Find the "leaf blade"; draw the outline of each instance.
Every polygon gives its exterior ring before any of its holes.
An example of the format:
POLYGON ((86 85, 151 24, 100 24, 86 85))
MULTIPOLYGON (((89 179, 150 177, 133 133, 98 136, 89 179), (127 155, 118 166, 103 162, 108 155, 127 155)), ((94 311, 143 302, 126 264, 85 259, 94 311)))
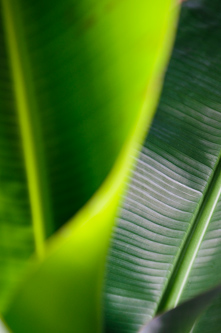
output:
POLYGON ((208 185, 211 180, 220 155, 220 119, 220 99, 219 95, 220 85, 220 60, 219 53, 212 54, 211 49, 213 44, 220 46, 219 3, 215 1, 211 4, 206 1, 198 3, 187 2, 181 13, 181 20, 175 48, 166 78, 160 105, 148 137, 145 142, 128 192, 118 218, 118 226, 114 234, 112 250, 109 258, 105 297, 106 307, 106 320, 107 330, 113 331, 134 332, 146 321, 150 320, 158 310, 159 304, 169 279, 180 254, 180 250, 185 240, 201 204, 208 185))
POLYGON ((221 162, 219 158, 219 162, 215 170, 214 175, 204 196, 203 201, 193 223, 192 228, 188 234, 181 250, 181 253, 175 266, 170 280, 171 284, 168 284, 167 288, 164 292, 163 300, 162 299, 158 308, 158 312, 164 311, 170 308, 175 307, 179 303, 190 274, 192 268, 198 254, 199 249, 202 244, 204 238, 219 200, 220 200, 221 186, 221 162))
POLYGON ((38 106, 38 114, 46 151, 46 169, 54 216, 54 226, 55 230, 73 216, 78 209, 85 207, 72 222, 54 236, 54 240, 43 261, 37 264, 30 273, 30 281, 24 282, 12 301, 3 311, 10 324, 18 331, 54 331, 60 327, 62 331, 70 331, 75 323, 77 331, 99 331, 101 327, 101 294, 104 258, 104 251, 107 246, 110 229, 113 222, 111 218, 116 208, 118 195, 130 161, 129 154, 135 143, 135 137, 140 140, 143 132, 151 118, 160 86, 161 73, 168 55, 161 54, 162 47, 169 51, 170 40, 173 30, 170 20, 174 21, 176 14, 170 12, 171 1, 158 1, 162 5, 156 22, 153 13, 158 12, 158 3, 148 4, 144 1, 140 2, 138 7, 133 0, 125 5, 125 1, 118 2, 110 12, 106 12, 107 2, 85 1, 77 4, 73 1, 56 2, 52 8, 47 2, 22 1, 17 1, 19 6, 35 89, 38 106), (59 296, 62 301, 69 303, 78 310, 73 318, 72 307, 66 313, 59 296), (63 274, 57 267, 58 261, 65 272, 70 268, 70 275, 63 274), (146 26, 145 7, 149 9, 150 20, 146 26), (82 321, 78 314, 88 315, 89 321, 82 321), (94 250, 84 249, 87 242, 93 244, 94 250), (51 306, 44 310, 45 300, 51 300, 51 306), (22 302, 24 320, 19 316, 22 302), (78 254, 81 249, 83 253, 80 264, 78 254), (86 298, 87 292, 92 296, 89 303, 86 298), (60 295, 61 289, 57 288, 62 284, 65 291, 60 295), (92 22, 90 14, 96 16, 96 22, 92 22), (78 296, 70 298, 70 290, 78 296), (84 207, 85 203, 94 194, 96 199, 92 198, 84 207), (149 98, 145 107, 146 91, 149 98), (68 13, 75 16, 66 19, 68 13), (96 124, 96 130, 88 131, 96 124), (125 25, 121 26, 124 15, 125 25), (107 217, 107 227, 103 222, 107 217), (75 254, 71 258, 70 249, 75 254), (141 19, 137 23, 137 14, 141 19), (131 68, 131 61, 136 66, 131 68), (81 295, 85 296, 82 303, 81 295), (148 115, 145 108, 149 109, 148 115))

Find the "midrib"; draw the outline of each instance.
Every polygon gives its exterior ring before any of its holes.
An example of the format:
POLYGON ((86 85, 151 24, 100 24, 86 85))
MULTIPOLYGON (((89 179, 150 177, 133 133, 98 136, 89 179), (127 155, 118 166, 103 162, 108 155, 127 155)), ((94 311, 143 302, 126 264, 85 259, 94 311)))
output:
POLYGON ((41 141, 41 134, 38 127, 37 110, 37 105, 35 101, 35 96, 27 56, 25 50, 24 37, 19 15, 19 8, 15 7, 17 2, 9 0, 1 0, 6 38, 11 69, 11 73, 14 86, 15 99, 22 142, 28 185, 33 225, 36 252, 38 257, 42 257, 44 253, 44 240, 46 235, 46 231, 51 222, 49 199, 43 157, 44 156, 41 141))
POLYGON ((196 257, 201 244, 220 196, 221 192, 221 157, 219 156, 217 164, 214 172, 203 198, 191 225, 191 227, 186 237, 174 267, 167 284, 159 305, 157 309, 156 313, 160 313, 176 306, 180 300, 183 291, 196 257))

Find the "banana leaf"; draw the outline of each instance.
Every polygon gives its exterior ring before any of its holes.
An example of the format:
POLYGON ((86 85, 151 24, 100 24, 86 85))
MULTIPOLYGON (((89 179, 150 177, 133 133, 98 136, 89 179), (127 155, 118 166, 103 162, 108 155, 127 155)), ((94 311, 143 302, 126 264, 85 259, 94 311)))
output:
MULTIPOLYGON (((150 131, 141 150, 139 158, 135 158, 137 165, 130 182, 129 189, 123 197, 112 242, 112 247, 108 258, 105 293, 106 332, 136 332, 139 328, 161 312, 173 308, 182 302, 210 289, 221 282, 221 263, 220 258, 221 248, 220 223, 221 201, 220 197, 221 187, 221 102, 220 98, 221 84, 221 1, 191 0, 183 3, 175 46, 167 73, 159 106, 150 131)), ((191 332, 221 332, 220 308, 220 297, 208 309, 202 318, 198 318, 196 324, 191 332)))
POLYGON ((151 121, 161 86, 164 68, 167 62, 175 29, 178 7, 173 0, 158 0, 154 2, 140 1, 85 0, 81 1, 69 0, 60 1, 0 0, 0 7, 0 208, 0 311, 9 328, 16 332, 80 332, 100 332, 102 328, 102 292, 105 258, 118 201, 132 160, 131 155, 151 121))

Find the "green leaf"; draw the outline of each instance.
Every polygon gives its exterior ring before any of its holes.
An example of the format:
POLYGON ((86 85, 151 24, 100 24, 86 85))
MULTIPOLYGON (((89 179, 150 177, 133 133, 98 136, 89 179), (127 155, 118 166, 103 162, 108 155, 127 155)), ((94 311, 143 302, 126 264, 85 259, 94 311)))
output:
POLYGON ((171 62, 167 73, 161 101, 151 129, 137 161, 137 166, 120 212, 108 262, 105 292, 106 326, 108 332, 135 332, 143 324, 163 310, 174 307, 183 299, 187 299, 220 283, 221 274, 220 257, 221 242, 220 233, 220 210, 221 168, 220 155, 221 151, 220 74, 221 59, 220 54, 221 38, 220 1, 204 1, 187 1, 182 9, 177 38, 171 62))
MULTIPOLYGON (((175 333, 186 333, 195 332, 195 328, 197 324, 196 320, 209 305, 213 300, 215 298, 221 293, 221 287, 219 286, 209 291, 190 300, 185 302, 177 307, 155 318, 149 322, 146 326, 141 329, 140 333, 162 333, 166 332, 175 333)), ((215 332, 214 330, 211 331, 215 332)))
POLYGON ((0 228, 1 262, 0 290, 1 296, 0 309, 8 325, 16 332, 99 332, 102 326, 101 293, 103 282, 105 257, 120 193, 130 165, 132 152, 152 120, 154 109, 161 86, 162 73, 167 61, 175 28, 177 9, 173 0, 158 0, 153 3, 131 1, 81 0, 50 1, 0 0, 0 54, 1 58, 0 85, 0 169, 1 175, 0 198, 0 228), (35 251, 36 262, 28 260, 35 251))

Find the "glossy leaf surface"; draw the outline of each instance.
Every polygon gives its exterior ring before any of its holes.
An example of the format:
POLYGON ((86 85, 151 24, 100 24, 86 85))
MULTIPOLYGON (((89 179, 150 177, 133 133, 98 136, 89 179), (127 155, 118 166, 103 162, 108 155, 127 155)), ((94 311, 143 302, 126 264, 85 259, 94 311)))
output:
POLYGON ((176 43, 166 78, 160 104, 152 126, 137 162, 137 166, 120 212, 114 236, 107 269, 105 305, 106 311, 106 326, 108 332, 136 332, 139 327, 161 311, 175 306, 183 298, 187 299, 216 285, 220 280, 221 263, 219 259, 220 237, 219 199, 221 186, 221 168, 220 161, 221 139, 220 67, 221 63, 221 47, 220 1, 188 1, 183 5, 176 43))

